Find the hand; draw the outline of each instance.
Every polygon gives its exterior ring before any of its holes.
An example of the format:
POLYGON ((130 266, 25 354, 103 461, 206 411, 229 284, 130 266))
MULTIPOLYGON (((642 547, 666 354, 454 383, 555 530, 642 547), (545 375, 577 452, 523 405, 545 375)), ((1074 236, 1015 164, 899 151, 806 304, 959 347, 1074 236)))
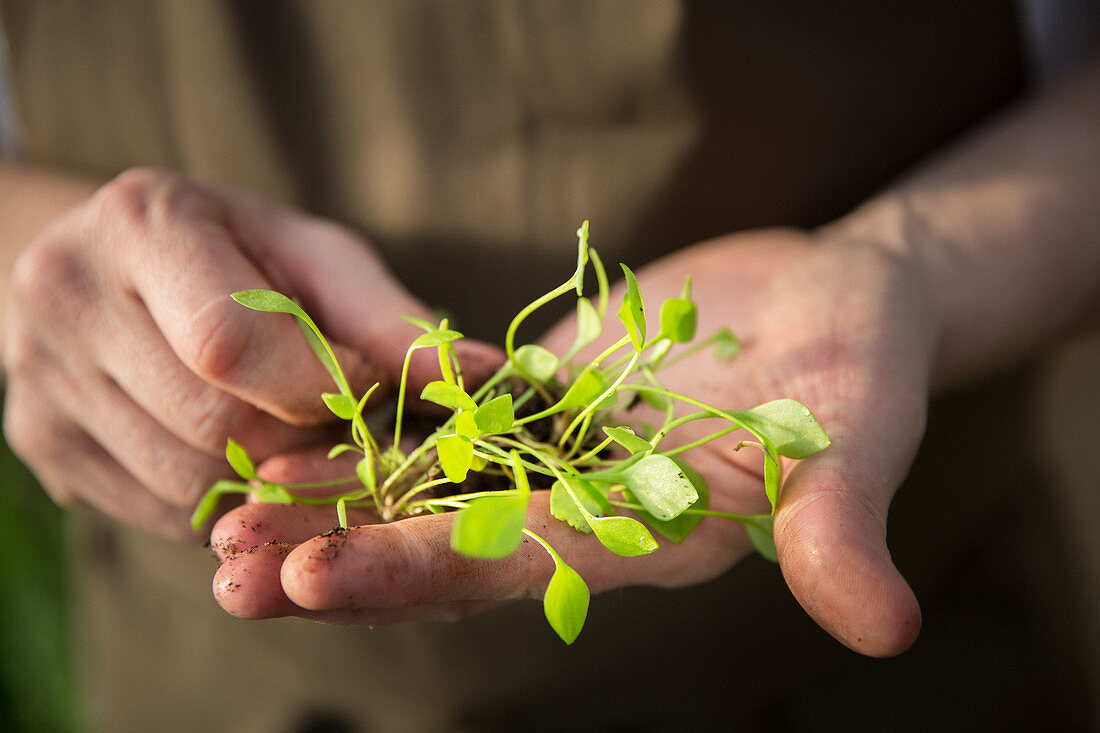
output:
MULTIPOLYGON (((807 403, 830 434, 834 445, 817 456, 785 466, 786 478, 774 524, 782 571, 796 597, 825 629, 857 652, 886 656, 907 649, 919 630, 920 612, 912 593, 890 561, 885 542, 886 508, 910 464, 922 434, 937 327, 917 274, 876 246, 783 230, 746 233, 700 245, 664 259, 639 273, 643 294, 651 305, 679 292, 684 275, 691 274, 700 312, 700 334, 728 324, 744 342, 744 351, 730 363, 717 363, 705 352, 661 374, 665 386, 721 406, 744 408, 784 396, 807 403)), ((233 511, 214 528, 213 545, 224 563, 213 582, 216 596, 226 610, 243 617, 297 615, 331 622, 377 624, 421 617, 458 617, 510 599, 541 596, 554 566, 541 550, 526 543, 506 561, 486 562, 459 557, 449 549, 450 515, 422 516, 386 525, 365 525, 320 538, 314 535, 333 526, 332 509, 254 504, 233 511)), ((706 518, 681 545, 664 542, 658 551, 637 559, 612 556, 589 535, 582 535, 549 518, 545 492, 535 492, 527 521, 585 578, 593 592, 633 584, 679 587, 718 576, 751 550, 741 526, 724 519, 706 518)), ((733 437, 684 454, 707 479, 713 509, 743 513, 765 511, 759 454, 732 451, 733 437)), ((291 481, 298 468, 293 459, 280 459, 268 469, 291 481)), ((547 337, 550 344, 569 343, 573 333, 567 323, 547 337)))
POLYGON ((58 503, 86 502, 122 520, 179 538, 197 538, 188 525, 191 512, 207 485, 229 473, 223 452, 230 436, 260 459, 317 440, 329 415, 317 396, 335 388, 291 318, 251 312, 231 301, 231 291, 265 286, 299 298, 337 343, 353 384, 365 386, 399 373, 406 343, 420 331, 399 319, 400 314, 428 316, 426 309, 395 282, 362 240, 332 224, 270 205, 240 191, 192 182, 170 174, 141 170, 125 173, 47 228, 21 255, 14 272, 5 343, 8 384, 4 428, 9 441, 58 503))

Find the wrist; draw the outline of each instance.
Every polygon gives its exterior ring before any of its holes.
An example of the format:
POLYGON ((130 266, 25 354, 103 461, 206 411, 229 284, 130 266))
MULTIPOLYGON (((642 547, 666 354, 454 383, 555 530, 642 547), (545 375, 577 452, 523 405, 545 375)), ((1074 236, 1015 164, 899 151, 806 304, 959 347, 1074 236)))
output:
POLYGON ((1100 184, 1100 103, 1094 89, 1100 80, 1100 64, 1095 64, 1071 79, 1019 105, 963 139, 896 184, 826 229, 831 235, 872 242, 906 261, 920 277, 934 302, 940 331, 934 383, 940 387, 1016 363, 1069 331, 1100 324, 1100 213, 1095 194, 1100 184))
POLYGON ((927 347, 927 376, 929 389, 934 391, 957 381, 954 339, 958 338, 952 331, 953 316, 960 306, 956 303, 950 284, 935 256, 934 240, 924 221, 899 197, 885 195, 875 199, 845 216, 816 230, 815 235, 829 246, 864 249, 866 256, 881 258, 892 289, 897 291, 899 300, 920 324, 916 330, 924 334, 927 347))

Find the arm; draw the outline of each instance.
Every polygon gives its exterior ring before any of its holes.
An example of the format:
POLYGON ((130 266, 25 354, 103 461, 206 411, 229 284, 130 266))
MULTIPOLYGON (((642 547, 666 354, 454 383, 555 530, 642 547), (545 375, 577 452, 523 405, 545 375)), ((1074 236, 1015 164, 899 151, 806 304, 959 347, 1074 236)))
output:
POLYGON ((936 386, 947 385, 1015 361, 1070 329, 1100 324, 1100 61, 1099 57, 1081 73, 985 127, 825 231, 826 236, 873 241, 914 264, 934 296, 941 331, 934 376, 936 386))
MULTIPOLYGON (((704 331, 728 323, 747 346, 729 366, 689 360, 665 384, 713 403, 745 407, 782 395, 809 404, 833 439, 828 451, 788 466, 774 526, 782 571, 794 595, 823 628, 860 653, 879 656, 899 653, 915 640, 922 619, 915 597, 891 561, 886 542, 886 519, 893 494, 904 479, 922 436, 928 399, 933 389, 1000 367, 1033 351, 1057 334, 1095 321, 1100 283, 1100 107, 1095 66, 1072 84, 1053 90, 975 135, 837 223, 812 233, 789 230, 746 232, 688 248, 638 273, 648 300, 676 294, 684 274, 692 274, 704 331)), ((382 623, 426 616, 454 617, 506 599, 540 595, 551 570, 545 558, 523 549, 489 569, 450 552, 448 515, 412 518, 392 525, 358 527, 348 532, 337 557, 312 535, 332 527, 331 514, 300 507, 253 505, 240 508, 215 528, 214 543, 224 563, 215 580, 215 592, 225 609, 244 617, 299 615, 346 623, 382 623), (288 554, 285 545, 235 555, 232 549, 268 542, 303 543, 288 554), (262 531, 242 529, 263 518, 262 531)), ((608 556, 595 542, 545 520, 545 499, 532 500, 531 524, 546 530, 594 591, 632 584, 685 585, 720 574, 749 550, 740 530, 707 518, 684 543, 629 561, 608 556)), ((736 512, 760 511, 759 469, 718 441, 688 455, 708 480, 713 508, 736 512)), ((567 323, 547 340, 568 343, 572 329, 567 323)))

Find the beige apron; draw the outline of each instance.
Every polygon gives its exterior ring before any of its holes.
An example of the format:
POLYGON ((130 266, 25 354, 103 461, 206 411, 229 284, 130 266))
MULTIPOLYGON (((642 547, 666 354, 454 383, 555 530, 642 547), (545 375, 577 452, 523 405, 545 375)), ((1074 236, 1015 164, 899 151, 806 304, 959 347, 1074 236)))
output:
MULTIPOLYGON (((1012 94, 1021 80, 1014 18, 1008 2, 839 3, 559 2, 88 2, 3 2, 29 156, 36 161, 105 176, 133 165, 157 165, 233 182, 352 225, 377 242, 396 272, 427 302, 450 309, 468 334, 499 340, 509 313, 568 273, 576 223, 589 217, 600 253, 635 265, 707 236, 764 224, 816 225, 835 217, 1012 94)), ((81 668, 92 723, 101 730, 631 731, 896 727, 1020 724, 1082 707, 1085 620, 1061 535, 1050 532, 1063 503, 1050 510, 1019 420, 1024 376, 1014 374, 952 397, 957 406, 934 406, 925 450, 892 513, 891 547, 924 603, 926 630, 916 648, 898 660, 873 662, 846 652, 813 625, 790 598, 776 568, 752 558, 713 583, 676 593, 632 588, 596 598, 582 639, 567 650, 543 625, 538 603, 523 603, 457 624, 413 624, 377 630, 328 628, 294 620, 243 623, 219 611, 208 590, 215 563, 209 556, 83 514, 73 519, 73 555, 81 668), (1045 509, 1023 522, 1022 506, 1045 509)))

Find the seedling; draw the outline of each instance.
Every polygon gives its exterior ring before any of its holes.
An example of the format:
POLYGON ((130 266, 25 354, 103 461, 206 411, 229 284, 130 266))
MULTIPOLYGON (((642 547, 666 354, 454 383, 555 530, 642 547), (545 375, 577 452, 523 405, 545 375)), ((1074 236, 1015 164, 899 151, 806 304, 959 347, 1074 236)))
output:
POLYGON ((658 334, 648 332, 645 306, 635 275, 623 264, 627 289, 616 314, 626 333, 591 360, 578 364, 575 357, 601 336, 603 318, 609 306, 608 276, 595 250, 588 246, 588 221, 579 228, 577 268, 568 281, 524 307, 512 320, 505 335, 506 362, 477 388, 467 387, 453 344, 463 336, 447 324, 407 318, 424 331, 406 351, 394 413, 392 442, 384 446, 368 428, 364 413, 379 384, 356 396, 320 328, 294 300, 271 290, 246 290, 231 295, 239 303, 254 310, 293 315, 339 390, 320 396, 333 414, 349 423, 350 442, 337 443, 329 452, 330 459, 348 452, 359 456, 354 476, 326 482, 283 484, 261 479, 245 449, 230 439, 225 457, 241 480, 218 481, 207 491, 191 518, 196 530, 206 522, 225 493, 251 493, 259 501, 334 506, 340 527, 347 528, 347 507, 369 507, 385 522, 428 512, 455 512, 450 544, 455 551, 474 558, 499 559, 514 553, 526 535, 543 547, 556 565, 542 603, 549 624, 567 644, 574 641, 584 625, 590 598, 585 582, 544 539, 524 526, 532 486, 549 491, 551 514, 577 531, 592 534, 610 552, 631 558, 659 549, 651 530, 678 544, 706 516, 742 522, 758 553, 774 561, 777 557, 770 527, 781 483, 780 456, 800 460, 826 448, 830 441, 807 407, 792 399, 780 399, 743 411, 723 409, 663 387, 658 378, 661 369, 707 347, 719 361, 735 357, 740 345, 726 328, 696 342, 697 308, 687 279, 681 294, 661 304, 658 334), (706 482, 684 459, 683 453, 742 428, 757 438, 751 444, 763 452, 763 488, 773 510, 758 516, 708 510, 706 482), (441 377, 425 386, 419 398, 445 408, 451 414, 409 453, 401 451, 409 365, 414 351, 435 350, 441 377), (572 291, 576 295, 577 333, 571 348, 559 356, 534 343, 515 346, 518 329, 534 311, 572 291), (719 423, 706 438, 664 449, 669 434, 699 419, 719 423), (659 425, 624 424, 618 415, 640 399, 654 406, 662 417, 659 425), (598 282, 594 299, 584 295, 584 274, 590 266, 598 282))

